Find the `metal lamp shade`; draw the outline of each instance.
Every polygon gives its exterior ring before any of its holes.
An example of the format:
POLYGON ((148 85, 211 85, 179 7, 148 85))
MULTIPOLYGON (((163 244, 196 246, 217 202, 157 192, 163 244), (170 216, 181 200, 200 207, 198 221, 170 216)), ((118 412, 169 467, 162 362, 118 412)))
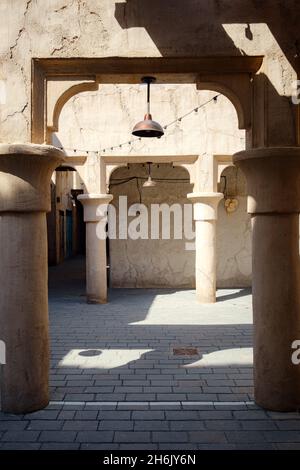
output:
POLYGON ((147 181, 144 182, 143 187, 154 187, 156 186, 156 182, 152 180, 151 176, 150 175, 147 180, 147 181))
POLYGON ((150 113, 147 113, 144 118, 144 120, 137 123, 134 127, 132 134, 139 137, 155 137, 160 138, 164 133, 163 129, 160 124, 155 121, 152 120, 152 117, 150 113))

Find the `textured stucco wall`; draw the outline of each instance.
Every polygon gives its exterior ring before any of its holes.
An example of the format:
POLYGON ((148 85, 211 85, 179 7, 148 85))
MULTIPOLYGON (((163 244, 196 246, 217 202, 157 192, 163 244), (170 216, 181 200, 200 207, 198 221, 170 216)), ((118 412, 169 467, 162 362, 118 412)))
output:
MULTIPOLYGON (((292 85, 299 67, 299 33, 300 11, 298 0, 231 0, 192 0, 165 2, 158 0, 23 0, 1 0, 0 8, 0 142, 25 142, 31 140, 31 59, 42 57, 142 57, 227 56, 264 55, 264 62, 261 71, 255 78, 255 91, 259 107, 254 114, 261 132, 261 145, 296 145, 295 106, 291 104, 292 85)), ((100 86, 98 93, 78 95, 66 104, 60 119, 60 130, 57 137, 65 146, 95 148, 110 146, 128 140, 131 127, 144 114, 144 90, 138 86, 127 87, 127 92, 120 86, 100 86)), ((226 109, 223 97, 216 107, 211 106, 198 115, 171 128, 162 145, 161 141, 142 142, 133 148, 123 149, 126 154, 181 154, 230 153, 244 147, 243 134, 237 132, 235 111, 231 108, 226 109)), ((231 282, 237 274, 241 284, 248 282, 248 242, 244 245, 249 236, 249 220, 242 209, 246 204, 241 195, 237 213, 228 215, 220 208, 219 232, 223 233, 218 249, 229 254, 231 261, 218 263, 218 276, 231 282), (239 239, 241 227, 245 236, 239 239), (231 219, 238 236, 231 228, 231 219)), ((170 85, 153 90, 153 116, 165 123, 205 100, 206 95, 197 91, 193 85, 174 87, 170 85)))
POLYGON ((261 77, 266 78, 264 98, 265 111, 264 120, 267 124, 266 143, 270 145, 291 144, 295 142, 295 127, 290 102, 292 80, 296 77, 295 68, 299 62, 299 24, 300 10, 297 0, 266 0, 262 2, 257 0, 204 0, 176 0, 165 2, 158 0, 63 0, 1 0, 0 5, 0 35, 1 125, 0 142, 30 141, 31 115, 31 57, 106 57, 113 56, 134 57, 187 56, 220 56, 265 55, 261 77))
MULTIPOLYGON (((186 239, 180 240, 129 240, 110 240, 110 281, 112 287, 186 287, 193 288, 195 284, 195 251, 186 251, 185 246, 186 239)), ((251 234, 250 217, 246 212, 245 182, 242 174, 233 167, 229 167, 223 174, 226 175, 227 187, 232 197, 237 197, 239 204, 237 210, 229 215, 225 210, 223 201, 221 201, 218 210, 217 237, 217 287, 243 287, 251 285, 251 234)), ((128 207, 132 204, 142 202, 149 209, 151 203, 161 204, 165 203, 169 204, 178 203, 182 205, 191 203, 186 198, 186 194, 191 190, 191 186, 188 182, 178 181, 182 179, 188 179, 188 173, 182 168, 166 164, 152 166, 152 174, 154 178, 171 179, 177 179, 177 182, 158 182, 155 188, 143 188, 142 184, 147 174, 147 168, 141 164, 117 169, 112 175, 110 191, 114 196, 113 204, 117 210, 117 222, 119 217, 118 208, 119 195, 126 195, 128 199, 128 207), (120 185, 121 180, 125 180, 138 175, 139 191, 137 187, 137 180, 132 180, 120 185)), ((134 218, 129 217, 128 224, 134 218)), ((224 188, 221 182, 220 189, 224 188)))
MULTIPOLYGON (((53 142, 58 146, 91 150, 106 148, 127 140, 135 123, 143 117, 145 106, 145 87, 141 85, 102 85, 97 92, 85 92, 71 99, 64 107, 60 117, 59 130, 53 137, 53 142)), ((153 155, 181 155, 196 154, 207 160, 211 154, 231 154, 245 147, 244 131, 239 130, 235 108, 225 96, 219 96, 217 103, 212 102, 194 114, 168 129, 162 139, 144 139, 132 145, 106 152, 112 155, 149 155, 149 161, 153 155)), ((112 240, 111 245, 111 281, 113 286, 140 287, 160 286, 194 287, 195 253, 185 251, 184 242, 176 240, 127 240, 112 240)), ((230 171, 227 177, 227 188, 233 196, 238 192, 241 201, 237 212, 227 215, 222 201, 219 207, 218 238, 218 285, 225 287, 250 285, 251 279, 251 257, 249 224, 246 209, 245 188, 241 187, 241 175, 236 188, 235 173, 230 171)), ((154 85, 152 89, 152 116, 163 124, 173 121, 177 117, 212 98, 216 93, 205 91, 197 91, 194 85, 154 85)), ((189 202, 184 198, 189 191, 184 185, 160 184, 153 190, 142 190, 147 205, 155 194, 155 203, 178 201, 189 202)), ((125 185, 111 186, 110 191, 114 196, 114 204, 119 194, 128 194, 130 204, 139 200, 135 180, 125 185)), ((147 170, 135 165, 129 170, 121 168, 112 173, 112 178, 130 177, 136 174, 145 176, 147 170)), ((200 174, 199 187, 206 191, 213 190, 209 185, 210 179, 205 172, 200 174)), ((158 171, 165 171, 170 167, 162 165, 158 171)), ((175 177, 179 169, 168 170, 175 177)), ((181 168, 185 178, 189 175, 181 168)))
MULTIPOLYGON (((238 129, 237 115, 234 107, 228 99, 222 95, 218 98, 217 102, 211 102, 197 112, 191 115, 167 129, 164 136, 160 139, 144 139, 110 152, 110 147, 129 141, 133 138, 131 132, 135 124, 143 119, 146 109, 146 89, 144 85, 101 85, 98 92, 85 92, 72 98, 65 106, 62 111, 59 122, 59 132, 54 134, 53 143, 58 146, 91 150, 107 149, 105 154, 118 155, 178 155, 230 154, 245 148, 245 132, 238 129)), ((158 84, 151 87, 151 108, 153 119, 159 121, 163 125, 170 123, 180 116, 213 98, 218 93, 207 91, 197 91, 194 84, 178 85, 162 85, 158 84)))
POLYGON ((241 171, 232 166, 227 168, 223 171, 219 189, 223 192, 225 191, 225 198, 220 203, 218 209, 217 236, 217 283, 218 287, 246 287, 251 286, 252 263, 251 224, 251 217, 247 213, 246 181, 241 171), (231 197, 238 200, 238 204, 237 208, 234 212, 230 213, 225 210, 225 201, 226 197, 231 197), (226 176, 226 189, 225 189, 224 178, 226 176))
MULTIPOLYGON (((195 256, 194 251, 185 251, 185 245, 186 239, 180 240, 154 240, 150 239, 146 240, 141 239, 135 240, 110 240, 110 279, 112 287, 191 287, 195 285, 195 256)), ((186 196, 192 189, 189 180, 189 175, 185 169, 178 167, 173 168, 171 164, 153 165, 151 172, 154 179, 158 178, 165 181, 158 181, 155 188, 142 188, 143 179, 129 181, 124 184, 120 184, 120 179, 125 179, 137 176, 141 178, 147 177, 147 168, 140 164, 133 164, 126 168, 120 168, 113 172, 111 179, 110 193, 114 195, 113 205, 117 208, 117 221, 119 216, 118 205, 118 196, 127 195, 128 206, 140 202, 148 208, 149 233, 150 235, 150 204, 157 204, 190 204, 186 196)), ((174 220, 172 216, 171 221, 171 235, 174 230, 174 220)), ((128 217, 129 224, 133 217, 128 217)))

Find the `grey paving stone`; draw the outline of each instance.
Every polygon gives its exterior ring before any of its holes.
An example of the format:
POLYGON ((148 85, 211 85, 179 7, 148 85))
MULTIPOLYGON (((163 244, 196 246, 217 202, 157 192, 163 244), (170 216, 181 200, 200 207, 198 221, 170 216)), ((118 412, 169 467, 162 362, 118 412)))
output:
POLYGON ((1 444, 1 450, 38 450, 41 448, 41 444, 36 442, 35 443, 29 442, 6 442, 1 444))
POLYGON ((194 444, 196 449, 199 450, 204 451, 223 450, 236 450, 236 446, 235 444, 223 443, 218 444, 214 443, 208 443, 204 444, 194 444))
POLYGON ((281 450, 300 450, 300 443, 277 443, 272 445, 275 446, 276 449, 281 450))
POLYGON ((63 431, 61 430, 57 431, 53 431, 49 430, 47 431, 42 431, 39 436, 39 441, 42 442, 53 442, 57 443, 64 442, 72 442, 74 441, 76 436, 76 432, 70 431, 63 431))
POLYGON ((24 415, 24 418, 28 420, 55 420, 57 417, 59 413, 59 410, 39 410, 41 411, 36 411, 36 412, 24 415))
POLYGON ((243 411, 233 411, 233 415, 235 419, 250 420, 261 420, 268 419, 268 416, 266 412, 262 410, 247 410, 243 411))
POLYGON ((199 418, 205 420, 222 420, 233 419, 233 415, 231 411, 229 410, 200 410, 199 413, 199 418))
POLYGON ((187 400, 192 401, 202 401, 209 402, 218 400, 218 398, 217 394, 207 393, 206 394, 202 393, 187 393, 187 400))
POLYGON ((74 431, 97 430, 98 426, 98 421, 96 420, 91 420, 87 421, 81 420, 68 420, 63 424, 63 428, 61 428, 65 431, 74 431))
POLYGON ((142 393, 137 394, 139 393, 134 394, 130 393, 127 393, 125 397, 125 400, 128 401, 152 401, 156 400, 156 394, 142 393))
POLYGON ((207 420, 209 421, 205 421, 205 428, 209 430, 218 430, 222 431, 231 430, 237 430, 242 428, 240 422, 235 420, 207 420))
POLYGON ((98 410, 93 410, 87 409, 89 410, 84 409, 86 410, 77 411, 76 410, 74 419, 77 420, 96 420, 98 415, 98 410))
POLYGON ((127 420, 131 419, 131 411, 115 410, 100 410, 98 413, 97 419, 100 420, 127 420))
POLYGON ((187 394, 181 393, 157 393, 156 398, 159 401, 182 401, 187 399, 187 394))
MULTIPOLYGON (((172 392, 172 387, 168 386, 145 386, 144 388, 143 386, 143 391, 146 393, 165 394, 171 394, 172 392)), ((180 395, 180 393, 176 393, 176 390, 174 390, 174 400, 179 399, 175 397, 178 395, 180 395)), ((158 395, 157 394, 158 400, 160 395, 158 395)))
MULTIPOLYGON (((243 430, 276 430, 277 428, 275 423, 271 420, 253 420, 245 421, 239 420, 240 423, 243 430)), ((297 428, 300 429, 300 427, 297 428)))
POLYGON ((61 410, 57 418, 59 420, 72 420, 74 418, 75 414, 75 410, 61 410))
POLYGON ((238 443, 234 446, 236 446, 236 450, 246 450, 250 451, 255 450, 275 450, 276 448, 274 444, 268 443, 264 442, 266 443, 255 442, 251 443, 243 442, 245 443, 238 443))
POLYGON ((114 442, 126 443, 128 442, 137 443, 141 442, 146 443, 151 442, 151 439, 150 432, 144 432, 142 431, 136 432, 117 431, 115 434, 114 438, 114 442))
POLYGON ((216 431, 192 431, 188 433, 188 438, 189 442, 202 443, 219 443, 217 444, 223 443, 227 443, 227 440, 225 435, 224 432, 216 431))
POLYGON ((158 448, 161 450, 172 450, 176 451, 181 450, 195 450, 195 444, 191 444, 184 442, 179 442, 177 443, 159 443, 158 448))
POLYGON ((199 420, 191 420, 187 421, 182 420, 178 421, 170 421, 170 427, 171 431, 182 431, 199 430, 203 430, 205 429, 204 422, 199 420))
POLYGON ((27 428, 27 430, 59 430, 63 427, 63 422, 58 420, 32 420, 29 424, 27 428))
POLYGON ((178 443, 179 442, 187 442, 188 440, 188 436, 187 432, 177 431, 161 431, 163 432, 154 431, 152 434, 153 438, 153 442, 157 442, 159 443, 166 442, 170 443, 174 442, 178 443))
POLYGON ((149 420, 147 421, 135 421, 134 424, 134 431, 165 431, 170 429, 170 425, 168 421, 163 421, 155 420, 153 421, 149 420))
POLYGON ((93 401, 94 397, 94 394, 88 393, 67 393, 65 396, 65 400, 68 401, 93 401))
POLYGON ((80 450, 93 450, 91 451, 103 450, 107 451, 112 450, 117 450, 121 447, 120 446, 119 444, 109 443, 103 443, 105 444, 97 443, 84 443, 80 444, 80 450))
POLYGON ((165 416, 165 415, 164 411, 152 410, 137 410, 132 412, 132 419, 135 420, 152 420, 150 421, 157 420, 164 420, 165 416))
POLYGON ((241 431, 226 431, 226 436, 228 440, 228 442, 241 443, 252 443, 250 442, 262 443, 266 441, 264 433, 261 431, 243 431, 239 430, 241 431))
POLYGON ((27 426, 29 422, 30 421, 21 420, 17 420, 15 421, 0 421, 0 431, 20 431, 24 430, 27 426))
POLYGON ((33 442, 37 441, 39 435, 39 431, 8 431, 3 434, 3 435, 1 439, 3 442, 33 442))
POLYGON ((122 450, 134 451, 135 450, 156 450, 158 449, 158 445, 153 443, 146 443, 140 444, 136 443, 132 444, 124 444, 122 443, 119 445, 119 449, 122 450))
POLYGON ((142 393, 143 391, 143 387, 141 386, 116 386, 114 390, 115 393, 131 393, 129 394, 142 393))
POLYGON ((52 443, 46 442, 48 443, 43 443, 41 446, 41 450, 55 450, 59 451, 64 450, 76 450, 80 449, 80 445, 79 443, 69 442, 64 443, 58 442, 52 443))
POLYGON ((113 441, 114 432, 112 431, 81 431, 77 433, 76 442, 89 443, 109 443, 113 441))
POLYGON ((110 430, 121 431, 125 430, 132 431, 134 430, 134 422, 130 420, 120 421, 111 421, 103 420, 98 423, 98 430, 110 430))
POLYGON ((300 442, 300 431, 264 431, 264 435, 265 439, 269 442, 277 443, 280 442, 284 443, 285 442, 300 442))
POLYGON ((79 392, 83 391, 83 388, 89 387, 93 386, 94 382, 93 380, 68 380, 66 386, 64 389, 64 391, 74 391, 71 389, 79 387, 80 388, 79 392))
POLYGON ((266 412, 269 417, 276 420, 296 420, 298 419, 300 423, 300 413, 296 412, 288 412, 290 413, 282 412, 278 412, 268 411, 266 412))
POLYGON ((166 419, 171 421, 182 420, 186 421, 187 420, 199 420, 199 415, 197 411, 191 410, 186 410, 188 411, 182 410, 166 410, 166 419))
POLYGON ((0 411, 0 421, 18 421, 22 419, 23 419, 23 415, 16 415, 8 413, 4 413, 0 411))
MULTIPOLYGON (((300 431, 300 420, 295 420, 289 419, 291 420, 280 420, 272 421, 273 425, 281 430, 295 430, 300 431)), ((1 425, 0 428, 1 430, 1 425)))
MULTIPOLYGON (((126 394, 116 393, 111 394, 105 393, 101 393, 103 394, 96 394, 95 399, 97 401, 107 401, 111 402, 112 400, 115 401, 124 401, 126 396, 126 394)), ((132 401, 134 400, 129 400, 132 401)))
POLYGON ((94 378, 92 374, 88 374, 83 373, 79 374, 70 374, 65 376, 65 379, 68 381, 76 382, 78 381, 79 383, 83 381, 90 380, 94 381, 94 378))

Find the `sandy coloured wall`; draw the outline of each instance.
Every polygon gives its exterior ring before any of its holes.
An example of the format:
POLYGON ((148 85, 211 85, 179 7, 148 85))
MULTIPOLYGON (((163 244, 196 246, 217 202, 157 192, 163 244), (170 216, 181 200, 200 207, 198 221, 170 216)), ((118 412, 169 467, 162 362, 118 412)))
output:
MULTIPOLYGON (((110 192, 114 197, 113 204, 116 208, 117 224, 117 235, 119 231, 119 213, 118 209, 119 196, 127 196, 128 207, 136 203, 141 203, 145 205, 148 211, 148 229, 149 239, 126 240, 114 239, 109 241, 110 286, 115 287, 156 287, 189 288, 195 287, 195 250, 190 251, 186 249, 186 242, 191 241, 184 238, 180 240, 174 239, 174 220, 171 216, 171 230, 172 238, 168 240, 150 240, 151 215, 151 204, 180 204, 183 212, 185 204, 191 204, 186 195, 193 188, 189 183, 189 175, 183 168, 175 167, 169 164, 152 165, 151 174, 158 184, 153 188, 142 188, 147 176, 147 166, 133 164, 117 170, 112 174, 110 192)), ((233 168, 226 171, 227 179, 227 186, 232 188, 231 194, 236 196, 239 202, 238 209, 229 215, 224 208, 224 201, 221 201, 218 212, 217 237, 217 281, 218 287, 243 287, 251 285, 251 241, 250 218, 246 212, 246 202, 244 182, 242 175, 233 168)), ((135 217, 128 217, 128 226, 135 217)))

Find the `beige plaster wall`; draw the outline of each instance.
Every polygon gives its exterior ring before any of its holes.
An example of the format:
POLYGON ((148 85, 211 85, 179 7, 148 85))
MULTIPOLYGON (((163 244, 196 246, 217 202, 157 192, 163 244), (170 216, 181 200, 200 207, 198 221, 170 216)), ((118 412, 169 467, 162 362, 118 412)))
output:
POLYGON ((226 193, 224 199, 220 201, 218 209, 217 234, 217 287, 247 287, 251 286, 252 264, 251 223, 250 215, 247 214, 247 199, 246 195, 247 191, 245 178, 241 171, 232 166, 226 168, 222 173, 222 177, 219 186, 219 190, 226 193), (227 197, 235 198, 238 202, 237 209, 233 212, 227 212, 225 208, 225 201, 227 197), (226 190, 225 187, 225 181, 224 177, 226 177, 226 190))
MULTIPOLYGON (((230 154, 245 148, 245 132, 238 129, 237 115, 234 107, 228 99, 222 95, 218 98, 217 102, 211 102, 204 107, 167 129, 164 136, 160 139, 144 139, 111 151, 110 148, 133 139, 131 132, 135 124, 143 119, 146 109, 146 85, 102 85, 97 92, 84 92, 72 98, 63 108, 59 121, 59 131, 53 135, 53 144, 72 150, 77 148, 88 150, 97 150, 106 149, 105 155, 187 155, 191 154, 200 155, 219 153, 224 154, 230 154)), ((170 123, 189 111, 213 98, 217 93, 209 91, 197 91, 194 84, 178 85, 166 85, 158 84, 151 87, 151 108, 153 119, 159 121, 163 125, 170 123)), ((94 155, 88 155, 88 162, 93 159, 94 155)))
MULTIPOLYGON (((154 240, 148 239, 128 240, 110 240, 110 283, 112 287, 194 287, 195 281, 195 256, 194 251, 186 251, 184 234, 182 240, 154 240)), ((110 193, 114 195, 113 204, 117 211, 117 221, 119 216, 118 205, 120 195, 127 195, 128 206, 140 202, 147 207, 149 214, 149 236, 150 234, 150 205, 166 203, 170 205, 176 203, 181 205, 190 203, 185 196, 193 189, 189 182, 189 175, 185 169, 178 167, 173 168, 172 164, 153 165, 151 171, 153 178, 163 179, 165 181, 158 181, 155 188, 143 188, 142 184, 147 176, 147 168, 140 164, 133 164, 124 168, 120 168, 113 172, 111 179, 110 193), (120 180, 130 178, 137 175, 139 180, 132 180, 124 184, 120 184, 120 180)), ((174 230, 174 220, 172 216, 171 221, 171 235, 174 230)), ((135 217, 127 217, 129 222, 135 217)))
MULTIPOLYGON (((195 288, 195 251, 186 251, 185 246, 186 239, 180 240, 110 240, 110 282, 112 287, 180 287, 195 288)), ((246 211, 245 181, 243 175, 233 167, 229 167, 223 173, 226 177, 228 190, 231 196, 237 198, 239 204, 237 210, 231 214, 227 213, 224 207, 224 201, 220 202, 218 211, 217 234, 217 286, 221 288, 251 286, 251 231, 250 218, 246 211)), ((133 164, 128 167, 120 168, 113 172, 111 179, 110 193, 114 195, 113 204, 117 211, 117 222, 119 217, 118 208, 119 195, 124 195, 128 196, 128 206, 141 201, 150 210, 150 204, 154 203, 159 204, 166 203, 170 205, 174 203, 185 204, 191 204, 185 196, 192 189, 188 181, 178 181, 182 179, 188 179, 188 174, 183 168, 177 167, 173 168, 171 164, 152 165, 152 174, 154 178, 169 179, 177 179, 177 182, 157 182, 156 188, 142 188, 148 169, 140 164, 133 164), (138 176, 139 191, 137 187, 137 181, 133 180, 120 184, 124 180, 134 177, 138 176)), ((224 182, 218 186, 224 190, 224 182)), ((128 224, 134 218, 128 217, 128 224)))
POLYGON ((212 0, 206 1, 192 0, 164 2, 160 0, 60 0, 1 0, 0 5, 0 76, 1 98, 0 113, 1 125, 0 142, 30 141, 31 117, 31 59, 39 57, 107 57, 112 56, 135 57, 186 56, 219 56, 264 55, 265 59, 259 82, 263 87, 263 101, 260 119, 266 128, 265 145, 293 144, 295 140, 294 110, 289 98, 292 91, 292 81, 296 76, 295 70, 299 63, 298 29, 300 12, 297 0, 266 0, 262 2, 255 0, 212 0))

